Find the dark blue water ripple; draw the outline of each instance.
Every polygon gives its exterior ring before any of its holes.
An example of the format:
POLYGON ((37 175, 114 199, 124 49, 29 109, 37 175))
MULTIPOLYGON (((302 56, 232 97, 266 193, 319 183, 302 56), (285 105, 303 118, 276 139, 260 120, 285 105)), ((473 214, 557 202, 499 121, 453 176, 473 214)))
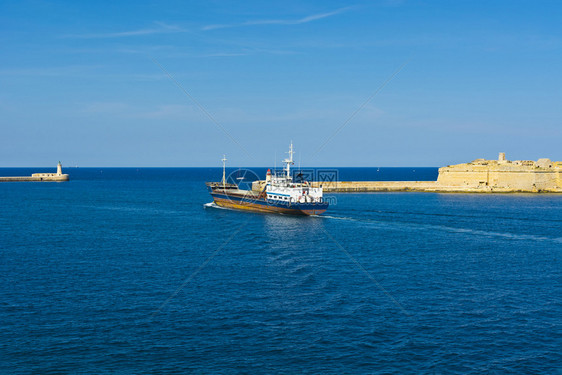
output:
MULTIPOLYGON (((0 183, 0 373, 484 373, 560 373, 562 369, 562 260, 562 197, 547 195, 486 195, 393 193, 336 195, 337 202, 324 217, 297 217, 243 213, 203 206, 211 201, 202 182, 220 177, 220 169, 70 169, 70 183, 0 183)), ((349 169, 341 170, 340 179, 435 179, 436 169, 349 169)), ((2 169, 0 175, 27 175, 37 170, 2 169)))

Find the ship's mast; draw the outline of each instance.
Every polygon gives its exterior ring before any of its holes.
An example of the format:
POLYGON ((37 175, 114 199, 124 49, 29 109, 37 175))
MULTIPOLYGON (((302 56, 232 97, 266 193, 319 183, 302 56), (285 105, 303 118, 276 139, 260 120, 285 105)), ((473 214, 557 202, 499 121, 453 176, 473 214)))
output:
POLYGON ((286 165, 285 169, 287 178, 290 178, 290 165, 294 164, 293 159, 293 155, 294 153, 292 141, 291 141, 290 145, 290 149, 288 153, 289 154, 289 158, 288 159, 284 159, 283 161, 286 165))
POLYGON ((223 155, 223 160, 222 158, 223 166, 223 175, 222 179, 223 189, 225 189, 226 179, 225 171, 226 163, 227 160, 225 155, 223 155))

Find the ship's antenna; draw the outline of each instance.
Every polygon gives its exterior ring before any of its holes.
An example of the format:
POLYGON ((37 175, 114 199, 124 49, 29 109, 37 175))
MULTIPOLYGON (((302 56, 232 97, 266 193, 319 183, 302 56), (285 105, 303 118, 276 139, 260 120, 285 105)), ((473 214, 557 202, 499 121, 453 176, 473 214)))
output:
POLYGON ((286 165, 286 177, 289 178, 290 178, 290 165, 294 165, 293 156, 294 153, 292 140, 291 139, 290 148, 288 154, 289 154, 289 158, 288 159, 284 159, 283 161, 286 165))
POLYGON ((223 160, 222 158, 223 166, 223 175, 222 179, 223 189, 225 190, 226 179, 225 172, 226 162, 227 160, 225 155, 223 155, 223 160))

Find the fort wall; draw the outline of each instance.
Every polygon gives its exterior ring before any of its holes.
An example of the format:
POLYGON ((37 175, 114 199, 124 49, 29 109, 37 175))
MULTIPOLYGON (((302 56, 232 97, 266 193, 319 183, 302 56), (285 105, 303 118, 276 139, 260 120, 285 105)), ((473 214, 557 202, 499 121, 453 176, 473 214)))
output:
POLYGON ((513 161, 505 160, 505 154, 501 153, 498 160, 477 159, 472 162, 444 167, 439 169, 439 175, 437 181, 438 186, 476 189, 528 191, 530 192, 547 191, 562 189, 560 174, 562 167, 562 162, 553 162, 548 159, 540 159, 536 162, 525 160, 513 161))

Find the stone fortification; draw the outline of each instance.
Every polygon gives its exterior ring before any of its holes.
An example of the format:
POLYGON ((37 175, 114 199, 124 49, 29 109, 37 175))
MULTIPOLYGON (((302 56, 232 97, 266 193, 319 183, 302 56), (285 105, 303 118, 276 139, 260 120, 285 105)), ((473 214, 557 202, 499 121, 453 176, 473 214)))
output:
POLYGON ((561 178, 562 162, 553 162, 549 159, 540 159, 536 161, 523 160, 511 161, 507 160, 504 153, 500 153, 498 160, 477 159, 469 163, 459 164, 440 168, 437 183, 440 187, 487 191, 506 192, 516 191, 529 192, 562 192, 562 182, 561 178))

